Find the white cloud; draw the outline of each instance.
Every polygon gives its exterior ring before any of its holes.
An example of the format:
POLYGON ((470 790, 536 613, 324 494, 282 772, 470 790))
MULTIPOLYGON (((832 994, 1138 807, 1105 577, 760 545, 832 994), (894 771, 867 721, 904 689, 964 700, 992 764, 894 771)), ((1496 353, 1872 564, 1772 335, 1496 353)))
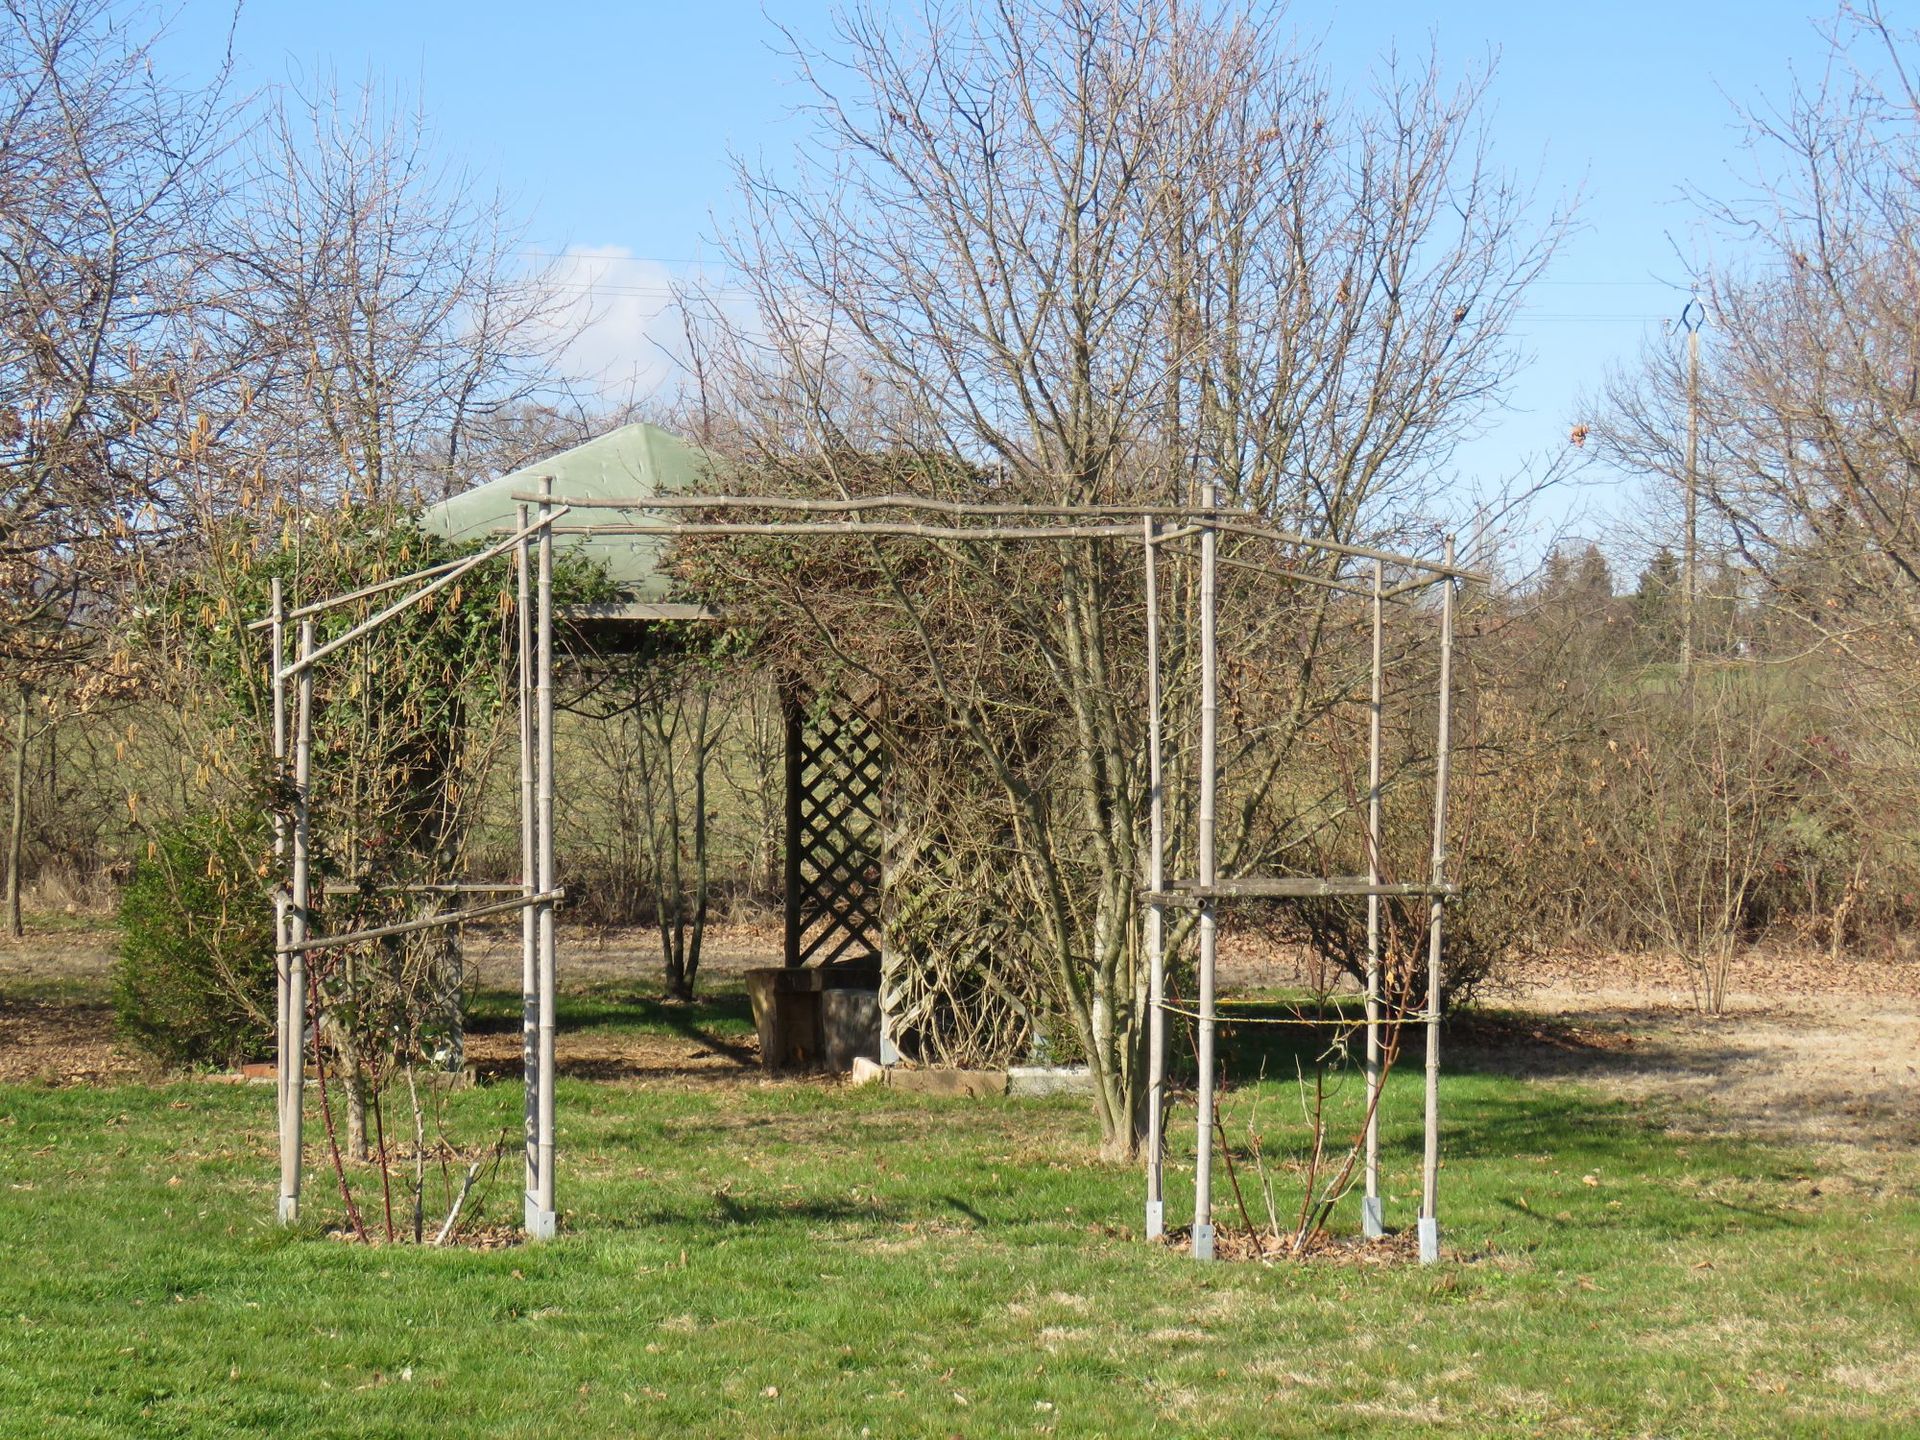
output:
POLYGON ((629 248, 572 246, 562 255, 547 262, 545 276, 559 303, 554 324, 568 338, 560 355, 560 368, 568 377, 612 403, 671 397, 680 380, 685 343, 675 297, 680 289, 701 279, 699 270, 635 256, 629 248))

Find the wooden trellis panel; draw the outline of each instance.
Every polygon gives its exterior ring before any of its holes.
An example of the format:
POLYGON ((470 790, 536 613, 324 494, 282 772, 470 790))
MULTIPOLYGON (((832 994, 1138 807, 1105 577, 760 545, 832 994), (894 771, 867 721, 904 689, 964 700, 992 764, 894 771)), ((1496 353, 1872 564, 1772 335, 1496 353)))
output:
POLYGON ((792 697, 787 700, 787 820, 785 964, 879 962, 882 938, 882 795, 884 760, 877 736, 858 710, 844 705, 804 707, 792 697))

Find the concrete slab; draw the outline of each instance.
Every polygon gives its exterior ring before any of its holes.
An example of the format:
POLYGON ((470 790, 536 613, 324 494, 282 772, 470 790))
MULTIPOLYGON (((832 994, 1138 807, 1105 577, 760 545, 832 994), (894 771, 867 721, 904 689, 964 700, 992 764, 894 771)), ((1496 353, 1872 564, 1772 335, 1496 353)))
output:
POLYGON ((1090 1071, 1085 1067, 1015 1066, 1008 1069, 1007 1093, 1011 1096, 1040 1097, 1063 1094, 1090 1095, 1094 1089, 1090 1071))
POLYGON ((944 1097, 967 1097, 1000 1096, 1006 1094, 1008 1078, 1006 1071, 895 1067, 887 1072, 887 1083, 894 1088, 913 1093, 944 1097))

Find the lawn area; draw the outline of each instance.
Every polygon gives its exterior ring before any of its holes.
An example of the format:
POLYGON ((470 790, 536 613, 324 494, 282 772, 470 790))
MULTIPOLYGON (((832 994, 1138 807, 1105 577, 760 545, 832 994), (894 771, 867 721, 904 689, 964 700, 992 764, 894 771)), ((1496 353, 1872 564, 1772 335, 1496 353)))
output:
MULTIPOLYGON (((1343 1435, 1903 1436, 1920 1432, 1920 1169, 1911 1152, 1873 1156, 1841 1175, 1832 1154, 1668 1133, 1674 1116, 1568 1085, 1540 1085, 1477 1068, 1466 1050, 1447 1078, 1443 1220, 1451 1256, 1438 1266, 1200 1264, 1140 1241, 1137 1174, 1098 1162, 1090 1118, 1076 1101, 937 1100, 841 1084, 568 1080, 559 1089, 563 1237, 550 1245, 489 1251, 351 1247, 319 1233, 341 1210, 315 1145, 307 1229, 290 1235, 269 1224, 275 1170, 271 1089, 213 1084, 0 1087, 0 1430, 11 1436, 545 1436, 576 1435, 928 1436, 1343 1435)), ((693 1013, 610 992, 572 998, 568 1024, 737 1041, 745 1022, 734 995, 693 1013)), ((1418 1075, 1396 1075, 1389 1100, 1389 1222, 1411 1224, 1416 1181, 1418 1075)), ((451 1096, 457 1133, 475 1140, 519 1125, 519 1086, 499 1082, 451 1096)), ((1228 1099, 1228 1132, 1238 1140, 1256 1103, 1272 1146, 1300 1116, 1294 1085, 1249 1081, 1228 1099)), ((495 1218, 518 1212, 512 1168, 489 1201, 495 1218)), ((511 1001, 485 997, 481 1015, 512 1018, 511 1001)), ((1176 1187, 1168 1209, 1184 1221, 1189 1195, 1176 1187)), ((1180 1110, 1174 1133, 1190 1144, 1191 1109, 1180 1110)))

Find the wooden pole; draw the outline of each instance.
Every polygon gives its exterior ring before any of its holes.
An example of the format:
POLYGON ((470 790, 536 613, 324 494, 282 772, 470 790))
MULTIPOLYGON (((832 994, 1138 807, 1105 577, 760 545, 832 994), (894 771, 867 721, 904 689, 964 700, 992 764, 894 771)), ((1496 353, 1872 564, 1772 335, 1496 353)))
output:
MULTIPOLYGON (((1215 969, 1217 950, 1216 904, 1210 897, 1201 901, 1198 919, 1198 1011, 1196 1057, 1198 1072, 1197 1135, 1194 1214, 1190 1248, 1195 1259, 1213 1259, 1215 1232, 1211 1217, 1211 1182, 1215 1092, 1215 969)), ((1216 530, 1210 523, 1201 531, 1200 636, 1202 674, 1197 831, 1197 876, 1200 886, 1210 887, 1216 882, 1215 823, 1217 692, 1216 621, 1216 530)), ((1211 482, 1203 488, 1203 504, 1210 509, 1215 501, 1211 482)))
POLYGON ((16 722, 12 752, 10 818, 7 846, 6 911, 6 933, 15 938, 23 937, 22 894, 23 845, 25 822, 25 795, 30 719, 30 686, 23 680, 18 684, 16 722))
POLYGON ((801 964, 803 916, 802 903, 803 860, 802 825, 802 796, 804 784, 804 716, 798 695, 783 685, 781 695, 784 730, 784 820, 785 834, 783 904, 783 964, 790 969, 801 964))
MULTIPOLYGON (((420 583, 467 563, 468 556, 457 559, 326 598, 288 611, 282 617, 283 623, 318 615, 328 610, 412 584, 420 583)), ((271 628, 273 621, 269 619, 250 622, 247 628, 251 631, 271 628)))
MULTIPOLYGON (((1155 897, 1148 909, 1146 938, 1149 967, 1147 1126, 1147 1191, 1144 1232, 1149 1239, 1161 1237, 1165 1228, 1164 1192, 1166 1027, 1165 996, 1165 901, 1155 897)), ((1157 897, 1165 891, 1164 825, 1158 604, 1154 520, 1144 520, 1147 695, 1149 758, 1150 843, 1148 871, 1149 891, 1157 897)))
MULTIPOLYGON (((309 666, 379 628, 394 617, 451 585, 472 569, 504 554, 524 539, 523 535, 515 534, 484 551, 464 559, 451 569, 436 567, 427 573, 437 574, 437 578, 325 644, 311 655, 302 657, 298 663, 301 667, 309 666)), ((543 539, 551 534, 550 518, 540 527, 543 539)), ((566 514, 566 507, 560 507, 551 514, 566 514)), ((542 509, 543 517, 548 515, 548 509, 542 509)), ((326 607, 316 606, 307 609, 316 610, 326 607)))
MULTIPOLYGON (((553 553, 551 477, 540 478, 537 620, 537 752, 536 756, 538 868, 537 885, 541 893, 554 889, 554 786, 552 586, 553 553)), ((530 1238, 551 1238, 556 1228, 554 1192, 555 1122, 555 912, 551 899, 538 907, 538 1028, 537 1201, 530 1238)))
POLYGON ((1685 679, 1691 675, 1695 643, 1698 548, 1697 538, 1700 326, 1704 319, 1704 310, 1696 317, 1694 312, 1699 303, 1695 299, 1684 309, 1682 319, 1687 331, 1688 362, 1684 513, 1685 528, 1681 602, 1682 629, 1679 664, 1681 676, 1685 679))
MULTIPOLYGON (((1384 1232, 1384 1218, 1379 1179, 1379 1115, 1382 1051, 1380 1029, 1381 989, 1381 898, 1377 891, 1367 897, 1366 1018, 1366 1114, 1362 1227, 1366 1238, 1379 1238, 1384 1232)), ((1381 885, 1381 814, 1383 667, 1383 565, 1375 560, 1373 570, 1371 681, 1369 716, 1369 781, 1367 823, 1368 878, 1372 888, 1381 885)))
MULTIPOLYGON (((532 597, 528 506, 517 506, 520 542, 515 548, 517 599, 517 652, 516 685, 518 705, 520 782, 520 868, 523 899, 538 894, 534 711, 534 677, 532 597)), ((535 908, 529 905, 521 912, 523 1116, 523 1226, 530 1233, 535 1229, 539 1172, 539 1063, 538 922, 535 908)))
POLYGON ((557 901, 565 896, 563 890, 554 891, 493 901, 459 909, 414 917, 408 920, 332 935, 310 938, 287 946, 288 953, 307 953, 362 944, 368 941, 437 928, 442 928, 519 909, 538 906, 550 900, 557 901))
MULTIPOLYGON (((1467 580, 1487 577, 1444 567, 1428 559, 1276 528, 1244 510, 1225 510, 1218 506, 1063 505, 963 502, 899 495, 830 500, 788 497, 683 495, 649 497, 644 508, 658 511, 751 509, 808 514, 842 514, 892 508, 961 517, 1082 518, 1105 521, 1097 525, 1039 526, 932 527, 905 522, 855 522, 863 528, 853 529, 839 523, 687 521, 675 519, 598 522, 560 527, 557 533, 640 534, 759 534, 867 533, 981 540, 1128 538, 1137 533, 1132 523, 1142 517, 1193 522, 1195 534, 1202 525, 1316 551, 1384 562, 1435 578, 1450 573, 1467 580)), ((631 500, 623 498, 559 497, 560 510, 636 509, 631 500)), ((511 500, 535 502, 539 492, 513 492, 511 500)))
MULTIPOLYGON (((290 1124, 288 1111, 292 1094, 289 1075, 291 1052, 300 1044, 293 1026, 294 1005, 289 979, 288 893, 285 868, 288 845, 286 812, 276 798, 273 810, 275 881, 273 900, 275 936, 276 1026, 276 1108, 278 1134, 284 1147, 290 1124)), ((277 790, 284 775, 288 741, 285 681, 280 672, 284 662, 285 630, 285 604, 282 580, 276 576, 271 583, 269 674, 272 724, 271 739, 274 781, 277 790)))
MULTIPOLYGON (((287 1225, 298 1220, 303 1160, 304 1064, 308 1016, 304 951, 293 949, 287 956, 289 1018, 292 1044, 286 1055, 288 1099, 281 1141, 280 1222, 287 1225)), ((287 928, 289 945, 301 945, 308 937, 310 886, 310 815, 309 792, 311 767, 313 671, 311 664, 303 664, 298 673, 295 712, 291 886, 287 928)), ((313 654, 314 625, 311 619, 300 622, 299 657, 303 663, 313 654)))
MULTIPOLYGON (((1421 1263, 1431 1263, 1439 1258, 1440 1242, 1437 1214, 1437 1186, 1439 1163, 1439 1035, 1442 958, 1443 897, 1437 893, 1431 901, 1429 919, 1427 991, 1423 1196, 1418 1232, 1421 1263)), ((1451 673, 1455 585, 1449 579, 1442 592, 1436 767, 1431 880, 1436 887, 1444 885, 1451 726, 1451 673)), ((1446 564, 1453 565, 1454 537, 1448 536, 1445 545, 1446 564)))

